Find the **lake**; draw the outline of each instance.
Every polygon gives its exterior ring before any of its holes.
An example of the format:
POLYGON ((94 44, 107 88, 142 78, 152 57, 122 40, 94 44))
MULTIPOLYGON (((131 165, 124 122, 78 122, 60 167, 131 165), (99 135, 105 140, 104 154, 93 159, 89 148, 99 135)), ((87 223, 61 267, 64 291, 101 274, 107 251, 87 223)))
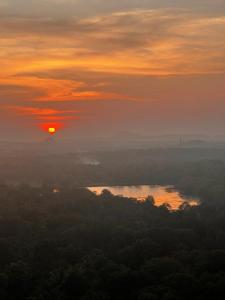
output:
POLYGON ((106 189, 110 191, 114 195, 120 195, 126 197, 135 198, 142 201, 150 195, 154 198, 156 207, 166 203, 170 205, 171 210, 175 210, 179 209, 180 205, 184 203, 184 202, 188 202, 191 206, 199 205, 199 199, 192 197, 186 197, 180 193, 175 188, 171 186, 147 185, 140 185, 136 186, 109 186, 89 187, 87 188, 98 195, 102 194, 102 191, 106 189))

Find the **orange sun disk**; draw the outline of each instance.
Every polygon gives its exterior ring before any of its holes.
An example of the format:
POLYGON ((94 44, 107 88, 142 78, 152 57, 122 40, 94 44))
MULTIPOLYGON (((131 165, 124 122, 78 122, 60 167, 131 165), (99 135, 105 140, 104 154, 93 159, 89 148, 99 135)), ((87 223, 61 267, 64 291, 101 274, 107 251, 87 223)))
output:
POLYGON ((54 127, 50 127, 49 126, 48 131, 50 134, 54 134, 56 132, 56 128, 54 127))
POLYGON ((46 122, 48 123, 43 123, 39 124, 40 128, 44 131, 51 135, 53 135, 57 133, 58 131, 64 127, 64 124, 60 123, 61 122, 56 122, 52 123, 46 122))

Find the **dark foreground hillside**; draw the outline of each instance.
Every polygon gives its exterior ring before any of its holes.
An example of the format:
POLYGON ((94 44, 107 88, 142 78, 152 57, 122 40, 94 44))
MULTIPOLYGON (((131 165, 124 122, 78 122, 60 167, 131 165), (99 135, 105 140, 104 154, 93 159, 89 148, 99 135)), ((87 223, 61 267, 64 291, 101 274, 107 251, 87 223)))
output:
POLYGON ((221 204, 219 208, 204 204, 200 207, 191 208, 185 205, 180 211, 173 213, 169 212, 166 207, 155 208, 150 197, 145 203, 139 203, 134 200, 116 197, 107 192, 98 197, 86 190, 80 189, 65 189, 58 193, 54 193, 50 187, 32 188, 24 186, 15 188, 1 185, 0 192, 0 299, 18 300, 22 299, 37 300, 50 299, 59 300, 66 299, 99 300, 124 299, 139 300, 208 299, 225 299, 225 207, 221 204))

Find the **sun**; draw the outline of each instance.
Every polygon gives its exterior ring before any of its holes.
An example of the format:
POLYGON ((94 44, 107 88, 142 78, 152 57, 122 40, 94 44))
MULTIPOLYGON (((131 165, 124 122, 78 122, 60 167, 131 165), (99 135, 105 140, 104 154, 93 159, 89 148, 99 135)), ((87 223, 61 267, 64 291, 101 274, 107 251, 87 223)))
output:
POLYGON ((54 127, 50 127, 49 126, 48 131, 50 134, 55 134, 56 132, 56 128, 54 127))
POLYGON ((45 122, 47 123, 40 123, 39 125, 42 131, 43 130, 46 134, 46 132, 51 135, 53 136, 54 135, 60 130, 64 127, 64 124, 63 124, 59 122, 47 122, 49 123, 45 122))

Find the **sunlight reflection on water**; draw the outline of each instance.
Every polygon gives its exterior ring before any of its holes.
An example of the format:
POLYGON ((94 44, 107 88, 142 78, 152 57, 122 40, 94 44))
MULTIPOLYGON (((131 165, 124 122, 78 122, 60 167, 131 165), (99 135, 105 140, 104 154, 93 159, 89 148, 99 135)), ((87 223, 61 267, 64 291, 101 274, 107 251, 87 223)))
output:
POLYGON ((115 186, 93 187, 87 188, 98 195, 102 194, 102 191, 106 189, 110 191, 114 195, 121 195, 125 197, 135 198, 142 201, 149 196, 153 196, 156 206, 159 206, 163 204, 169 204, 172 210, 177 210, 184 202, 188 202, 190 206, 195 206, 199 204, 199 200, 195 198, 186 197, 182 195, 175 189, 171 186, 160 186, 142 185, 137 186, 115 186))

